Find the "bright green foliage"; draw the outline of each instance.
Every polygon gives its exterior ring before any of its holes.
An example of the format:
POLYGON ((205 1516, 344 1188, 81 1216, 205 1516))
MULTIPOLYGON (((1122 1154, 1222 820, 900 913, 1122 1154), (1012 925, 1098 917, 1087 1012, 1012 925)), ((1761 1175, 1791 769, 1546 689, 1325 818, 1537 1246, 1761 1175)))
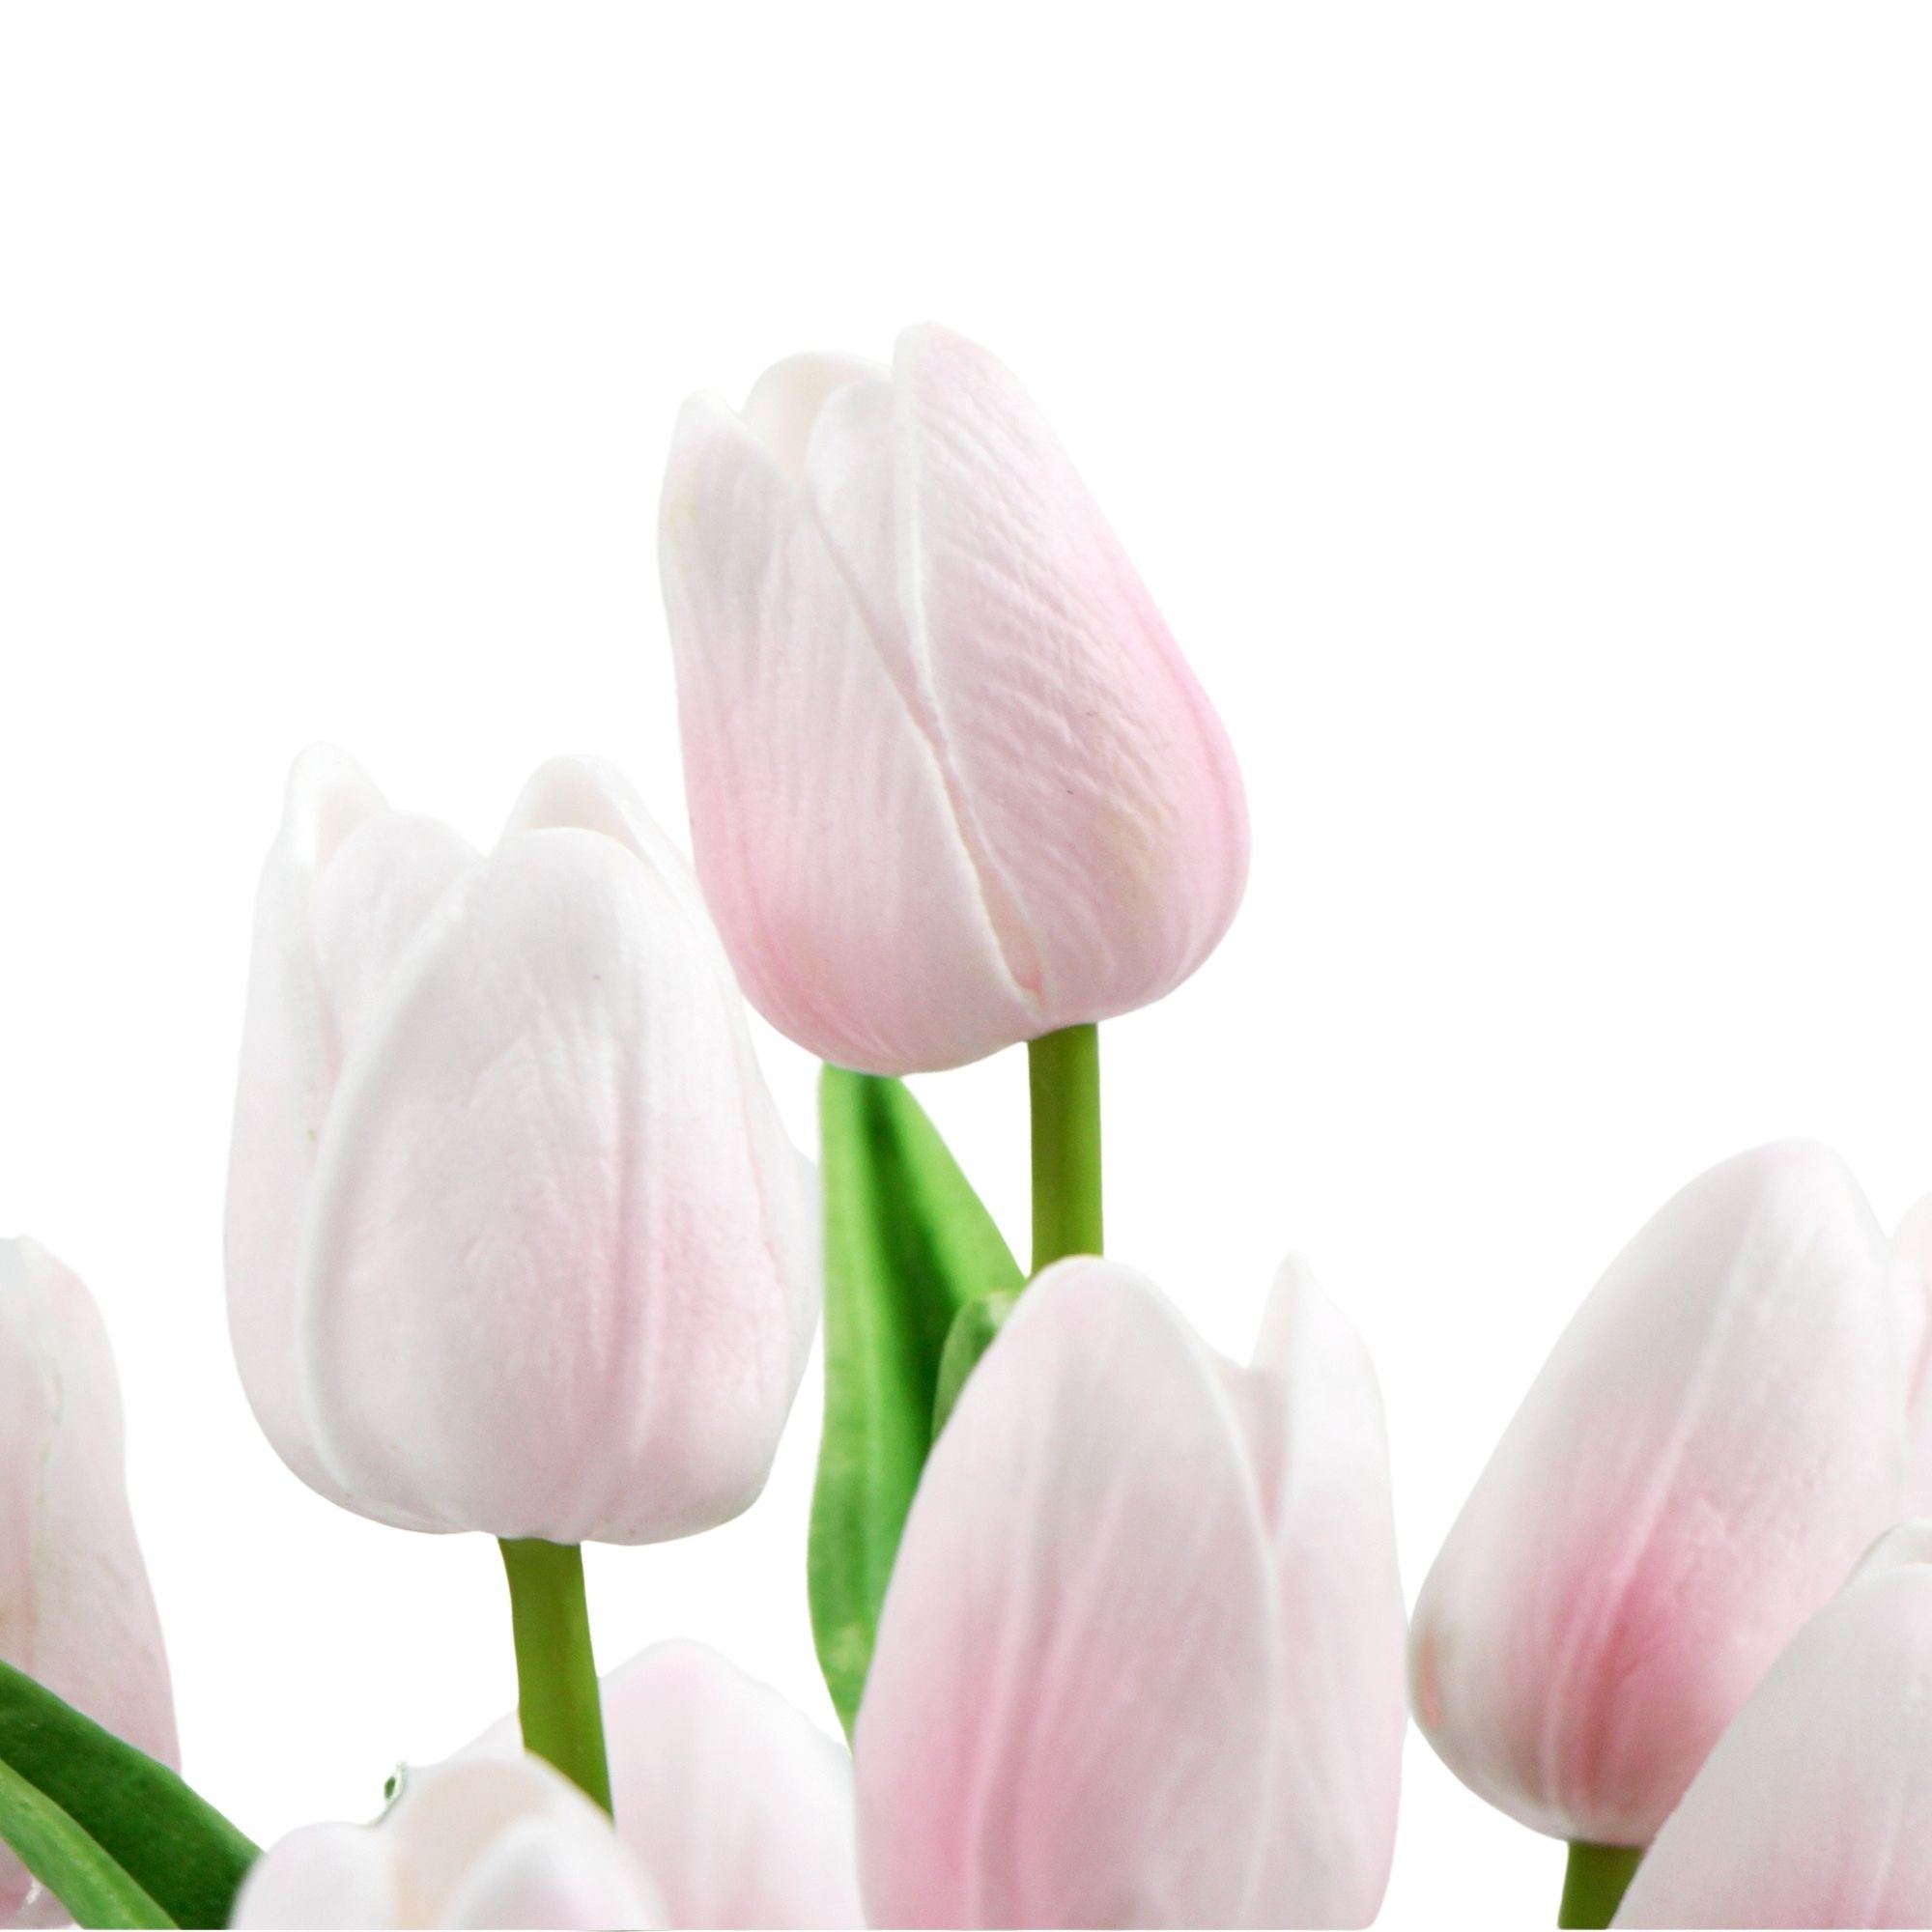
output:
POLYGON ((259 1853, 251 1842, 165 1766, 112 1735, 17 1669, 0 1662, 0 1834, 82 1926, 226 1926, 242 1877, 259 1853))
POLYGON ((825 1220, 826 1396, 823 1438, 811 1517, 809 1580, 815 1641, 828 1686, 848 1734, 854 1722, 871 1657, 877 1619, 904 1521, 931 1443, 942 1359, 960 1308, 985 1294, 1016 1294, 1024 1277, 1003 1237, 923 1110, 901 1082, 826 1067, 820 1088, 821 1159, 825 1220))

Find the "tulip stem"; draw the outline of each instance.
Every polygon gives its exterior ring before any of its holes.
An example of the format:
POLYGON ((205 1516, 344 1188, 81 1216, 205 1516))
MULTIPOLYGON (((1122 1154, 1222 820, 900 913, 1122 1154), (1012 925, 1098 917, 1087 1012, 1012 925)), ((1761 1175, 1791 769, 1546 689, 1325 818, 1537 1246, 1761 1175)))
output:
POLYGON ((1559 1928, 1608 1928, 1643 1856, 1643 1848, 1601 1845, 1577 1840, 1571 1843, 1557 1922, 1559 1928))
POLYGON ((538 1541, 502 1539, 499 1544, 508 1579, 519 1685, 519 1716, 526 1748, 554 1765, 608 1813, 612 1808, 598 1679, 591 1644, 581 1548, 538 1541))
POLYGON ((1089 1023, 1061 1030, 1031 1041, 1028 1047, 1032 1127, 1033 1272, 1069 1255, 1103 1252, 1099 1061, 1097 1026, 1089 1023))

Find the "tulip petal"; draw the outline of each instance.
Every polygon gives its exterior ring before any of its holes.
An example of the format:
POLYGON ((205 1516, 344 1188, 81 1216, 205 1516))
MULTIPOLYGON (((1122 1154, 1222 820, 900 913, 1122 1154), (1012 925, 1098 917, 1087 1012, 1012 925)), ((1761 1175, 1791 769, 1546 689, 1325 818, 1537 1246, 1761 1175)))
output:
POLYGON ((1248 1433, 1274 1558, 1283 1692, 1262 1864, 1247 1922, 1273 1926, 1367 1926, 1379 1911, 1393 1856, 1406 1705, 1405 1611, 1397 1560, 1387 1438, 1378 1379, 1362 1340, 1297 1257, 1289 1259, 1278 1273, 1251 1369, 1227 1373, 1248 1433))
MULTIPOLYGON (((125 1435, 119 1386, 109 1343, 94 1302, 76 1276, 37 1243, 25 1238, 0 1242, 0 1655, 125 1741, 172 1767, 179 1764, 173 1695, 160 1627, 129 1508, 125 1480, 125 1435)), ((0 1920, 48 1922, 43 1905, 59 1913, 10 1852, 0 1845, 0 1920)))
POLYGON ((298 1829, 270 1848, 251 1867, 229 1920, 237 1932, 298 1932, 323 1925, 344 1928, 344 1932, 368 1932, 403 1924, 391 1860, 384 1845, 369 1828, 346 1824, 326 1824, 298 1829))
POLYGON ((1908 1369, 1897 1275, 1867 1204, 1842 1163, 1825 1150, 1792 1142, 1727 1160, 1681 1191, 1614 1262, 1556 1346, 1469 1498, 1417 1601, 1412 1663, 1417 1717, 1440 1754, 1480 1794, 1539 1831, 1606 1844, 1646 1844, 1773 1658, 1835 1586, 1861 1547, 1900 1511, 1905 1479, 1904 1408, 1908 1369))
POLYGON ((1907 1424, 1911 1469, 1906 1505, 1916 1511, 1932 1511, 1932 1195, 1915 1205, 1894 1233, 1892 1246, 1903 1272, 1907 1333, 1916 1338, 1907 1424))
POLYGON ((744 1090, 743 1009, 676 892, 611 837, 549 828, 514 836, 442 895, 397 968, 342 1074, 324 1132, 298 1278, 299 1349, 320 1445, 335 1483, 361 1510, 513 1537, 639 1542, 693 1532, 739 1511, 760 1489, 803 1362, 796 1283, 815 1278, 792 1151, 779 1172, 760 1168, 777 1129, 750 1119, 769 1098, 744 1090))
POLYGON ((773 1024, 837 1064, 886 1074, 965 1062, 1042 1029, 1008 970, 931 746, 895 688, 849 588, 797 490, 752 430, 712 398, 685 406, 667 476, 661 518, 662 567, 677 668, 688 790, 698 876, 748 995, 773 1024))
POLYGON ((338 1043, 348 1051, 366 1023, 397 963, 443 892, 480 860, 475 848, 440 821, 413 814, 384 812, 350 832, 320 874, 311 913, 318 973, 338 1043))
POLYGON ((305 1200, 339 1060, 339 1045, 322 989, 312 920, 316 882, 355 828, 384 810, 384 798, 357 766, 330 747, 317 746, 301 754, 290 775, 281 828, 263 868, 258 893, 227 1190, 225 1248, 229 1324, 238 1366, 253 1412, 280 1457, 310 1486, 342 1501, 315 1456, 296 1369, 294 1308, 296 1255, 305 1200))
POLYGON ((1278 1666, 1262 1517, 1241 1434, 1208 1353, 1158 1292, 1129 1269, 1077 1259, 1048 1269, 1030 1288, 969 1382, 923 1474, 889 1587, 855 1742, 863 1883, 873 1922, 916 1926, 1208 1924, 1238 1922, 1254 1874, 1273 1740, 1278 1666))
MULTIPOLYGON (((603 1708, 617 1831, 663 1894, 670 1924, 690 1927, 846 1927, 863 1923, 855 1860, 851 1766, 848 1754, 778 1693, 702 1644, 677 1640, 653 1646, 604 1678, 603 1708)), ((523 1750, 513 1716, 497 1724, 463 1754, 504 1757, 523 1750)))
POLYGON ((782 473, 795 484, 805 477, 808 452, 820 413, 833 396, 853 384, 889 381, 891 372, 882 365, 844 353, 808 352, 785 358, 765 371, 750 392, 738 416, 748 430, 761 442, 782 473))
POLYGON ((483 1932, 483 1928, 522 1928, 522 1932, 599 1932, 599 1928, 646 1928, 666 1925, 662 1908, 607 1826, 592 1818, 519 1820, 492 1843, 437 1922, 460 1932, 483 1932))
POLYGON ((1034 990, 1049 1027, 1104 1017, 1149 1002, 1189 975, 1228 928, 1245 882, 1248 843, 1245 800, 1228 738, 1112 530, 1035 404, 997 359, 965 339, 930 325, 902 334, 895 360, 901 598, 928 713, 955 798, 969 802, 968 838, 999 861, 998 897, 1026 937, 1004 931, 1009 956, 1034 959, 1034 990))
POLYGON ((1613 1923, 1620 1927, 1739 1926, 1841 1927, 1921 1926, 1932 1922, 1932 1569, 1924 1562, 1926 1530, 1922 1525, 1904 1551, 1882 1551, 1807 1625, 1776 1662, 1717 1746, 1641 1863, 1613 1923))

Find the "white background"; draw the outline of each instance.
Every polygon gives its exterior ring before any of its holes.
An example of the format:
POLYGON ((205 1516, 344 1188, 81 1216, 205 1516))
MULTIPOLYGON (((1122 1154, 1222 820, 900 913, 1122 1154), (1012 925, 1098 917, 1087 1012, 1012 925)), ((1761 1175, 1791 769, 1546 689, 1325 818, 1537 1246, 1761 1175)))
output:
MULTIPOLYGON (((450 1749, 511 1701, 505 1604, 487 1541, 409 1537, 338 1513, 286 1475, 250 1422, 226 1350, 219 1247, 222 1179, 251 894, 290 755, 318 736, 353 749, 395 798, 487 838, 533 762, 565 748, 603 751, 683 830, 672 687, 653 564, 657 475, 675 405, 694 386, 740 396, 766 361, 806 345, 886 353, 901 323, 937 317, 995 347, 1040 399, 1107 506, 1232 729, 1249 782, 1257 846, 1247 904, 1221 952, 1170 1002, 1105 1030, 1111 1247, 1165 1283, 1220 1345, 1243 1349, 1276 1258, 1300 1246, 1371 1339, 1391 1408, 1405 1567, 1412 1588, 1547 1346, 1607 1258, 1670 1190, 1719 1155, 1795 1130, 1838 1146, 1889 1223, 1932 1181, 1932 14, 1896 8, 1088 9, 981 5, 865 9, 369 7, 0 10, 0 1232, 33 1231, 85 1273, 108 1314, 126 1377, 133 1491, 172 1651, 189 1775, 257 1834, 373 1808, 392 1762, 450 1749)), ((667 1634, 703 1634, 828 1719, 805 1622, 801 1556, 818 1399, 810 1383, 768 1496, 739 1523, 678 1547, 593 1552, 594 1613, 607 1662, 667 1634)), ((1562 1854, 1483 1808, 1412 1739, 1390 1925, 1548 1923, 1562 1854)), ((1025 1232, 1020 1058, 920 1084, 1016 1239, 1025 1232)), ((811 1135, 811 1064, 765 1033, 768 1070, 802 1141, 811 1135)))

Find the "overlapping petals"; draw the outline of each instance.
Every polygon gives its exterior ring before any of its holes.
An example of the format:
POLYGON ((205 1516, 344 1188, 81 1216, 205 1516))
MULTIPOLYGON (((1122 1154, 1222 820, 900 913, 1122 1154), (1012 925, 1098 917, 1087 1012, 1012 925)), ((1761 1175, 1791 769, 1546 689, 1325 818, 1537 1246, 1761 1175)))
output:
POLYGON ((1412 1637, 1417 1718, 1451 1769, 1491 1802, 1548 1833, 1606 1844, 1647 1844, 1777 1652, 1831 1595, 1861 1549, 1906 1507, 1910 1406, 1923 1331, 1922 1299, 1898 1266, 1851 1174, 1825 1149, 1796 1143, 1768 1146, 1717 1166, 1675 1197, 1609 1267, 1551 1353, 1468 1500, 1419 1596, 1412 1637))
POLYGON ((925 326, 903 334, 892 371, 843 356, 799 355, 769 370, 738 414, 711 395, 695 397, 681 416, 663 494, 661 547, 698 872, 743 983, 768 1019, 823 1057, 865 1071, 898 1072, 954 1065, 1056 1028, 1119 1013, 1160 997, 1195 969, 1229 925, 1246 875, 1244 797, 1226 737, 1131 565, 1036 407, 994 357, 947 330, 925 326))
POLYGON ((479 856, 440 825, 390 811, 358 770, 322 751, 300 760, 262 885, 228 1197, 229 1306, 237 1357, 257 1416, 292 1468, 337 1502, 405 1527, 635 1543, 696 1531, 741 1510, 760 1489, 798 1378, 816 1314, 816 1266, 804 1171, 758 1079, 736 989, 686 867, 614 773, 591 760, 556 760, 533 778, 494 852, 479 856))
POLYGON ((1151 1284, 1117 1264, 1076 1259, 1036 1280, 979 1367, 932 1453, 901 1542, 855 1737, 863 1881, 874 1922, 915 1925, 1367 1923, 1385 1885, 1402 1728, 1402 1625, 1379 1407, 1360 1344, 1298 1269, 1285 1271, 1256 1369, 1242 1372, 1209 1352, 1151 1284))

